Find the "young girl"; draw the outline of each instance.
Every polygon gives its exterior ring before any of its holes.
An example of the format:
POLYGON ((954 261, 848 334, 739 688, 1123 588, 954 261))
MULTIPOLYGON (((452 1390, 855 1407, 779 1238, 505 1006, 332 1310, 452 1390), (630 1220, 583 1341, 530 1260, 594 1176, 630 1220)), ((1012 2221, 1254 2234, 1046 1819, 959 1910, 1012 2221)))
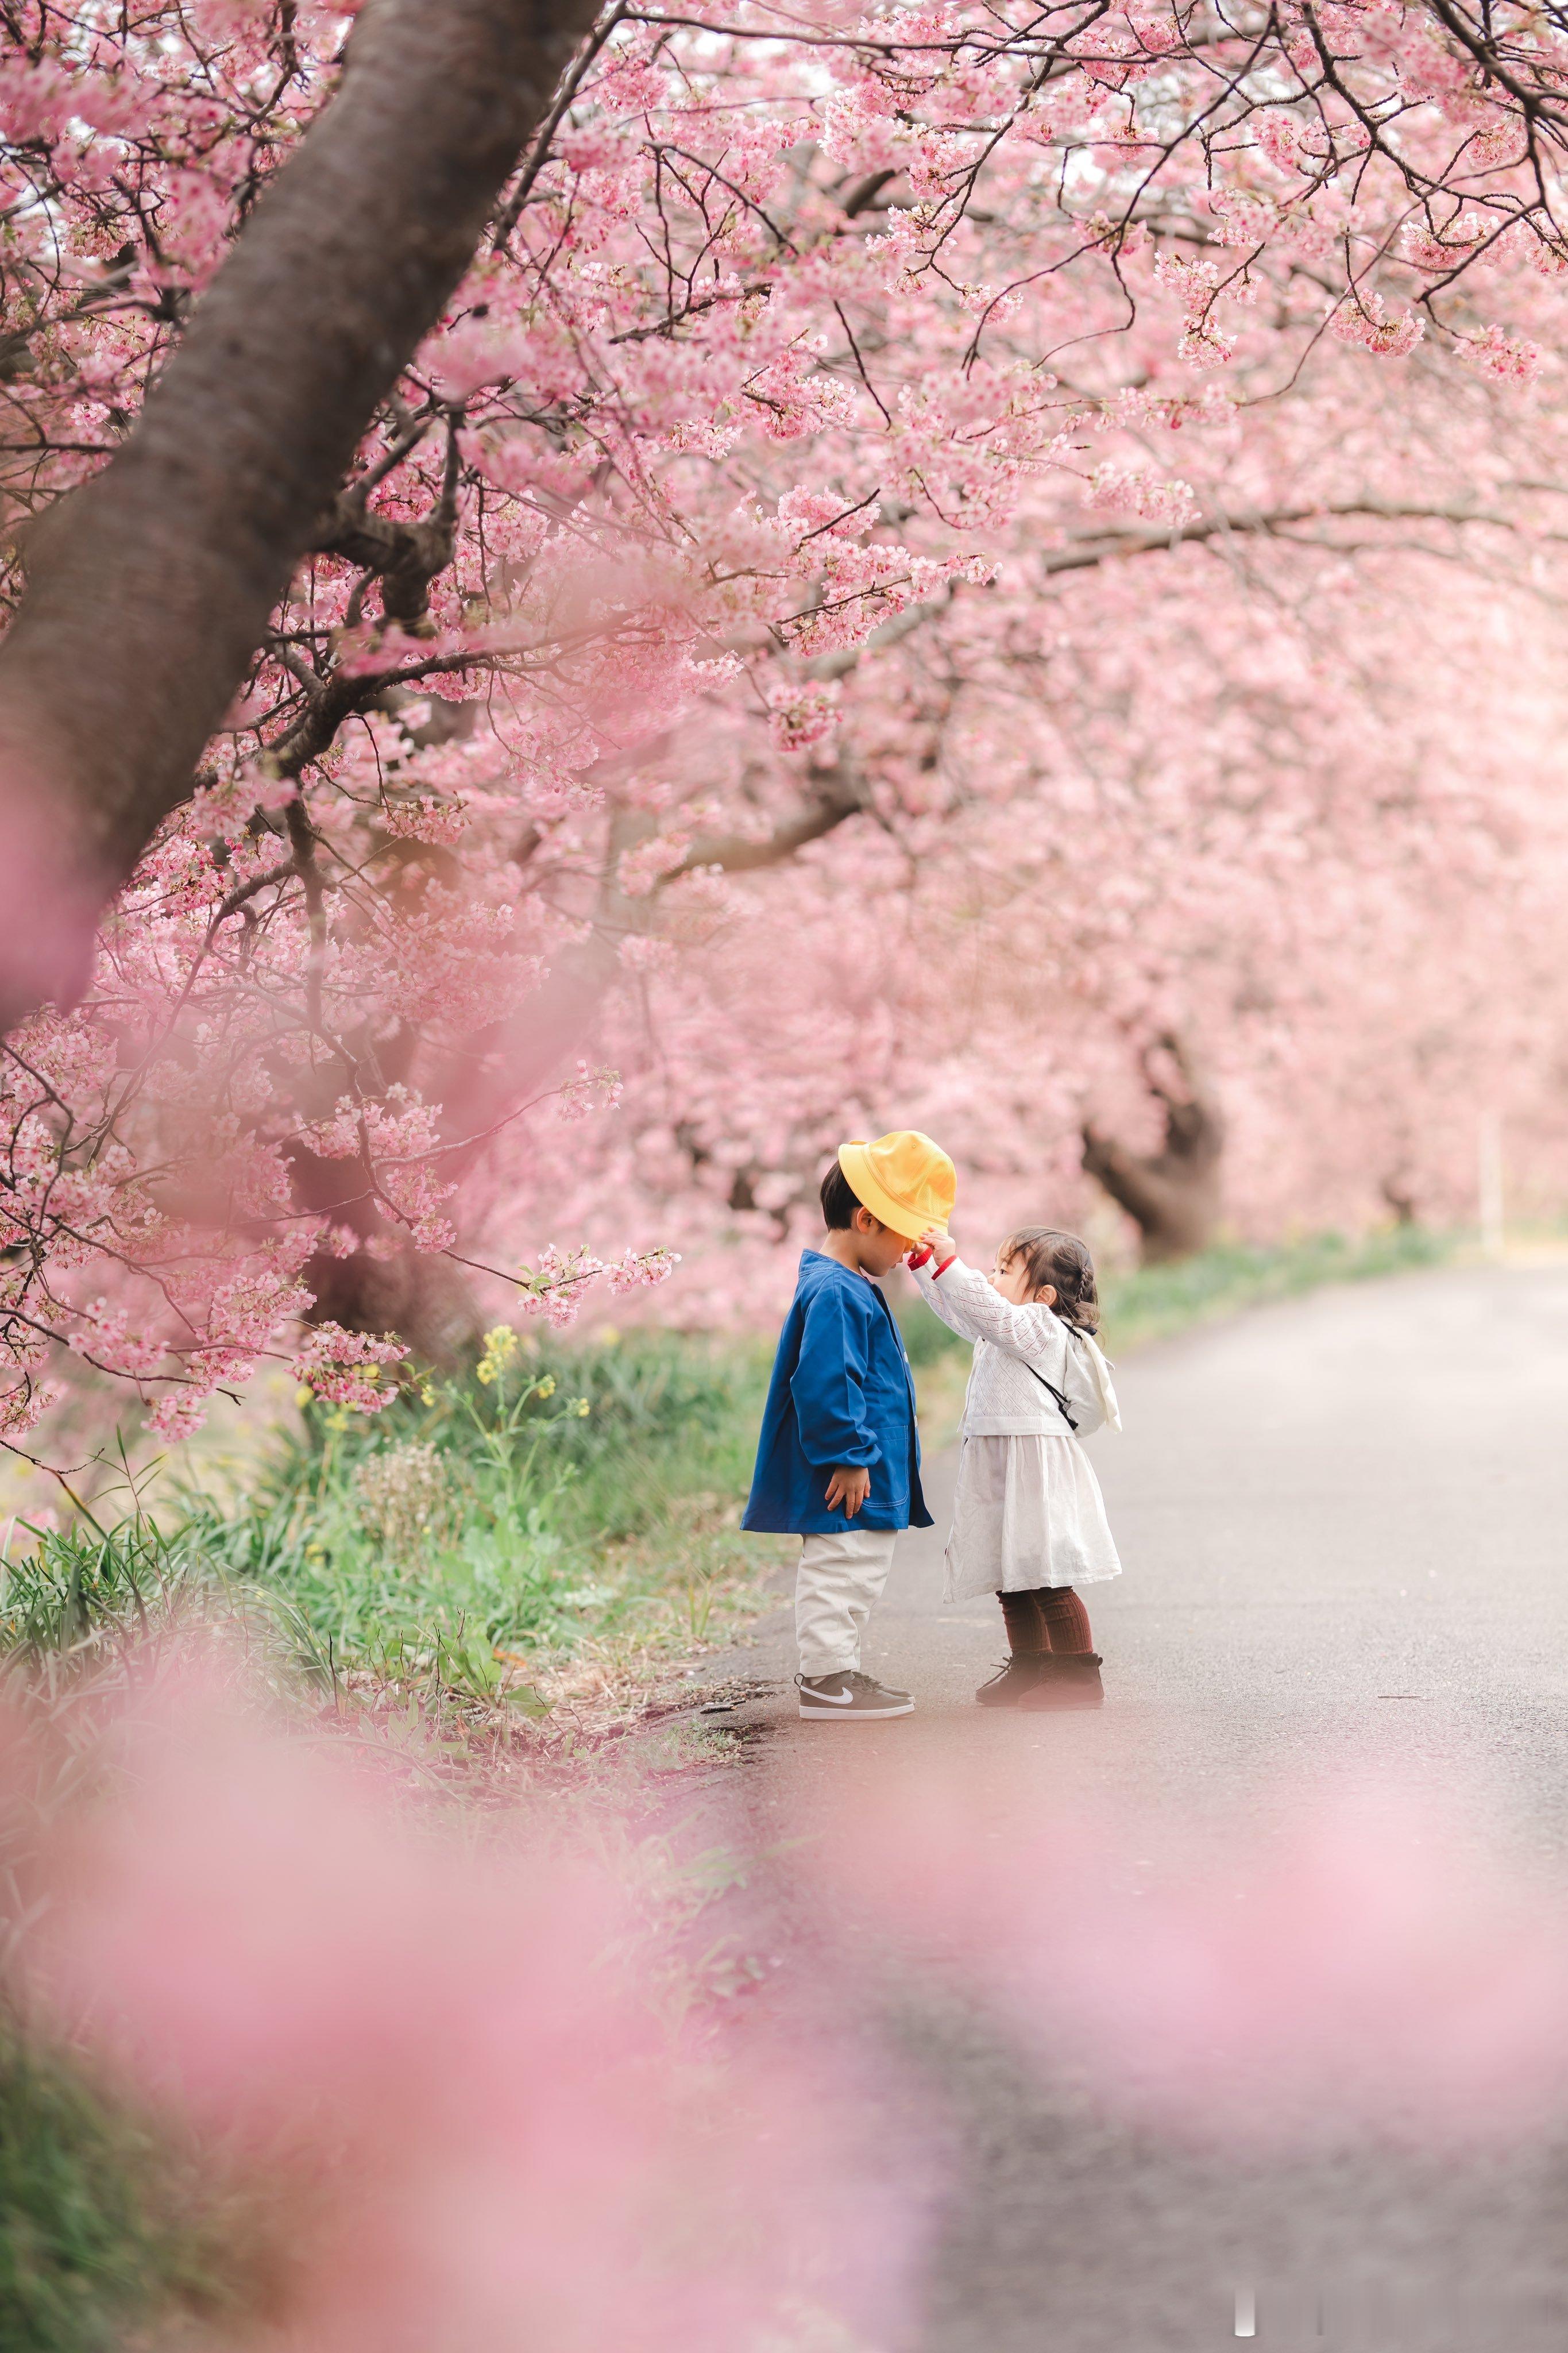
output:
POLYGON ((997 1591, 1010 1645, 1010 1661, 975 1695, 982 1704, 1037 1708, 1101 1704, 1100 1658, 1092 1649, 1089 1616, 1075 1586, 1117 1576, 1121 1567, 1097 1481, 1078 1435, 1121 1420, 1108 1366, 1093 1337, 1100 1317, 1093 1263, 1086 1246, 1074 1236, 1042 1228, 1021 1229, 1001 1245, 989 1279, 957 1258, 946 1231, 929 1229, 908 1262, 929 1305, 954 1332, 976 1344, 965 1400, 952 1526, 945 1556, 947 1600, 997 1591))

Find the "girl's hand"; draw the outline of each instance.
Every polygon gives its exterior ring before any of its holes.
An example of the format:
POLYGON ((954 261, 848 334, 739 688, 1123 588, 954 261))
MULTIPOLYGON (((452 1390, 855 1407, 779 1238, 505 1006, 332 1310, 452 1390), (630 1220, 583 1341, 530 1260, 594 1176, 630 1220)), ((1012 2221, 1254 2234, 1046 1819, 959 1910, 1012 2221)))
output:
POLYGON ((931 1250, 940 1258, 952 1256, 953 1248, 951 1237, 946 1229, 932 1226, 922 1233, 919 1247, 923 1250, 931 1250))

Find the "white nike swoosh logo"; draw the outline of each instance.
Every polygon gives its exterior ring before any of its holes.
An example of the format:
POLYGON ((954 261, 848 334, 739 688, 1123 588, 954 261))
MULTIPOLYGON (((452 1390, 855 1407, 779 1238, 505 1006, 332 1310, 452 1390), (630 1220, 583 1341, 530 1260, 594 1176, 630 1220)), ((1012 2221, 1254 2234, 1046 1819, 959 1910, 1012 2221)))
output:
POLYGON ((837 1694, 831 1694, 824 1692, 813 1691, 806 1695, 813 1701, 818 1701, 836 1705, 846 1705, 853 1704, 854 1693, 847 1690, 837 1694))

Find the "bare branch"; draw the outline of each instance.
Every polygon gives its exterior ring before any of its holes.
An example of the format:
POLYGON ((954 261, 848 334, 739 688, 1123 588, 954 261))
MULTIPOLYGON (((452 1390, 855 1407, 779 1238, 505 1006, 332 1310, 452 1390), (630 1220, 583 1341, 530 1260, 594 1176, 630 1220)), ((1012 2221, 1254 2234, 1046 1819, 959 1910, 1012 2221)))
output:
POLYGON ((821 793, 811 807, 762 839, 735 835, 700 837, 682 860, 660 880, 660 889, 694 871, 716 869, 727 872, 752 871, 781 863, 810 842, 821 838, 868 806, 864 786, 841 761, 821 782, 821 793))

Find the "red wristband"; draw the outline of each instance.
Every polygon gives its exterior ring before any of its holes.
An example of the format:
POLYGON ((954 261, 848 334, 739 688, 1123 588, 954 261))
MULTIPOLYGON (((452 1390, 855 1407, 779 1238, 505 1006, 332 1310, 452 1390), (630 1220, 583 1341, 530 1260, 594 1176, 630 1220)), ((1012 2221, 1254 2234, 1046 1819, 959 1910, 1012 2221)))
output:
MULTIPOLYGON (((906 1262, 912 1271, 926 1265, 935 1254, 935 1245, 925 1245, 909 1256, 906 1262)), ((933 1271, 935 1277, 944 1273, 955 1261, 958 1253, 953 1252, 937 1265, 933 1271)))

